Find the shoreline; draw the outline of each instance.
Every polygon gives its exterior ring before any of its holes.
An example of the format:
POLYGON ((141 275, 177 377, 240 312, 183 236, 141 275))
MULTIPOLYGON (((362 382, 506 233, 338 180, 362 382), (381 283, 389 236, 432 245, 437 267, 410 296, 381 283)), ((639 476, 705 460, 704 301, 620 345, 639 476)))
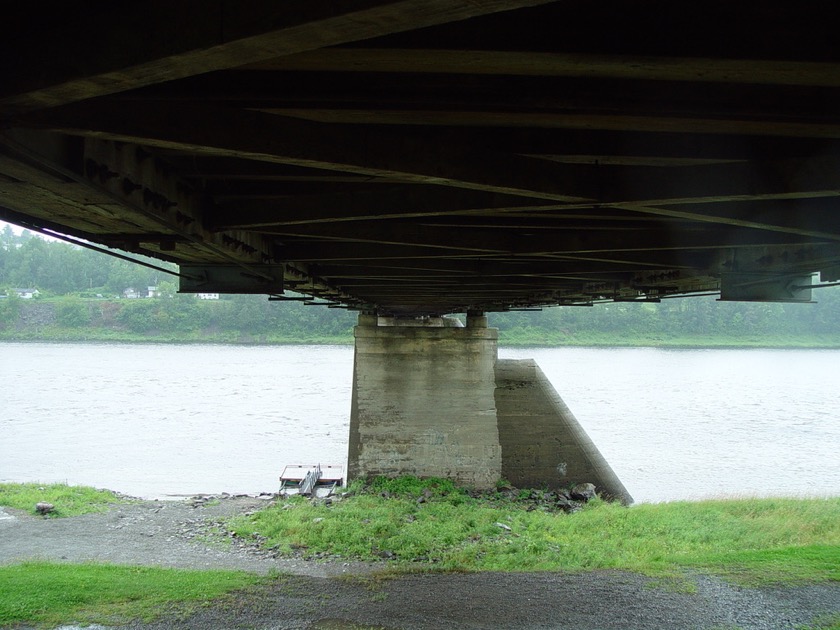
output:
MULTIPOLYGON (((769 343, 740 343, 731 339, 699 339, 693 342, 683 339, 671 341, 661 340, 634 343, 613 339, 606 339, 602 341, 570 341, 559 343, 547 340, 542 342, 507 340, 500 338, 499 348, 525 349, 530 348, 550 349, 577 348, 603 349, 608 348, 641 348, 687 350, 735 350, 739 349, 772 350, 840 350, 840 340, 833 342, 823 342, 812 339, 804 339, 791 342, 769 343)), ((261 347, 284 346, 353 346, 353 340, 340 338, 312 339, 254 340, 214 339, 182 339, 149 337, 141 339, 128 336, 124 337, 96 336, 58 337, 0 336, 0 343, 43 344, 83 344, 98 345, 115 344, 138 345, 165 345, 169 346, 188 345, 256 346, 261 347)))

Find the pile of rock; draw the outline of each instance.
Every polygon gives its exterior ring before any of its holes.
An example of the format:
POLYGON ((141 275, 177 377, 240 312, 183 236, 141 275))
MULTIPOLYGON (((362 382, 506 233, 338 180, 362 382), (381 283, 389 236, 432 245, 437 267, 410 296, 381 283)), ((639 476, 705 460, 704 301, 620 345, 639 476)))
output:
POLYGON ((492 493, 483 492, 479 493, 473 493, 473 496, 492 500, 497 497, 525 505, 526 510, 531 511, 539 509, 545 511, 561 511, 569 513, 577 511, 587 502, 596 496, 596 486, 591 483, 580 483, 569 489, 542 490, 538 489, 525 490, 512 488, 504 488, 492 493))

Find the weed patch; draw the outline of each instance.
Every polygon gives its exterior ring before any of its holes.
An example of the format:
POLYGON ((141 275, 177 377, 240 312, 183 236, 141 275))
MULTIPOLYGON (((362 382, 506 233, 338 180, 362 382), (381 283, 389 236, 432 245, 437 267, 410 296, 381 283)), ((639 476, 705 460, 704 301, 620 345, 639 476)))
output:
POLYGON ((237 536, 284 554, 321 558, 386 559, 406 571, 422 567, 442 571, 575 571, 599 569, 627 570, 657 576, 672 576, 685 569, 701 569, 744 583, 795 583, 840 580, 840 499, 756 499, 648 504, 628 508, 596 499, 571 514, 540 501, 540 490, 475 493, 438 481, 404 478, 354 487, 346 497, 329 502, 293 497, 261 512, 238 518, 228 524, 237 536))
POLYGON ((0 505, 23 510, 36 514, 35 505, 40 502, 51 503, 56 509, 47 516, 54 517, 69 517, 94 512, 102 512, 107 510, 110 505, 129 502, 133 499, 124 497, 108 490, 101 490, 84 486, 71 486, 59 483, 49 484, 27 483, 2 483, 0 487, 0 505))

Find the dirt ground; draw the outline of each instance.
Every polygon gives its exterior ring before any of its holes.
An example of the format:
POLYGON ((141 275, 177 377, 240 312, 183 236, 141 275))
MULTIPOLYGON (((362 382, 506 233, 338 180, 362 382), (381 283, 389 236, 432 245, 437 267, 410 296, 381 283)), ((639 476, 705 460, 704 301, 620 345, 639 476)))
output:
POLYGON ((266 501, 251 497, 232 497, 214 501, 147 501, 114 507, 110 512, 63 519, 44 519, 6 508, 0 510, 0 565, 35 559, 72 562, 88 561, 190 568, 225 568, 267 573, 275 569, 285 575, 271 584, 189 614, 173 612, 156 623, 121 626, 132 629, 202 629, 219 628, 336 630, 341 629, 445 629, 478 628, 607 630, 612 629, 667 630, 676 629, 792 629, 817 625, 820 618, 840 614, 840 583, 795 587, 751 589, 731 586, 715 578, 698 574, 687 577, 697 585, 694 593, 677 592, 670 584, 628 573, 608 571, 581 574, 549 573, 421 574, 382 578, 378 574, 386 564, 275 558, 250 548, 209 543, 206 535, 221 518, 263 507, 266 501))

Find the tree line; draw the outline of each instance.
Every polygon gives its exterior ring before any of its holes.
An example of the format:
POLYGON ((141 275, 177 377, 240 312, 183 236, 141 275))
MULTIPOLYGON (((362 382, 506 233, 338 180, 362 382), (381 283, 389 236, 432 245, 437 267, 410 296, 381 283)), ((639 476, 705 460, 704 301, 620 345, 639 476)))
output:
MULTIPOLYGON (((8 225, 0 231, 0 293, 9 292, 13 297, 0 299, 0 333, 7 338, 24 335, 55 334, 55 330, 97 329, 134 335, 222 340, 286 341, 351 340, 357 314, 345 310, 306 306, 299 302, 269 302, 265 296, 231 295, 216 301, 197 300, 194 295, 176 293, 175 280, 168 274, 63 242, 49 241, 27 231, 17 234, 8 225), (144 290, 151 286, 159 287, 160 297, 148 299, 119 299, 127 288, 144 290), (11 288, 38 288, 39 300, 17 300, 11 288)), ((840 287, 813 291, 818 304, 790 304, 719 302, 713 297, 674 299, 657 303, 606 303, 589 308, 571 307, 549 308, 539 312, 490 313, 490 324, 500 329, 502 341, 525 344, 602 343, 690 343, 692 339, 719 339, 764 341, 811 338, 815 345, 840 345, 840 287)), ((145 260, 173 270, 177 267, 151 259, 145 260)))

